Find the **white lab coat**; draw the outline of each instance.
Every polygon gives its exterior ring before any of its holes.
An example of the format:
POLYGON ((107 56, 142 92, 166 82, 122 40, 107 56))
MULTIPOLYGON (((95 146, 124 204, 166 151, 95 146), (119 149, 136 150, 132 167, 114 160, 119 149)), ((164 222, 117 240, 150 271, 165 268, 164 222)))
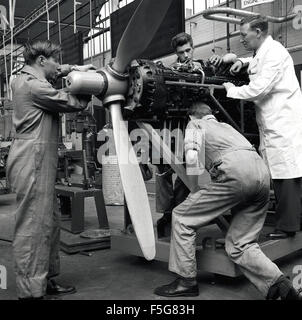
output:
POLYGON ((249 85, 230 88, 226 95, 231 98, 254 101, 256 105, 256 119, 258 124, 260 136, 260 145, 259 150, 269 167, 272 179, 288 179, 302 177, 302 93, 295 73, 293 61, 287 50, 278 42, 268 36, 257 52, 255 57, 248 59, 249 63, 248 71, 250 79, 249 85))

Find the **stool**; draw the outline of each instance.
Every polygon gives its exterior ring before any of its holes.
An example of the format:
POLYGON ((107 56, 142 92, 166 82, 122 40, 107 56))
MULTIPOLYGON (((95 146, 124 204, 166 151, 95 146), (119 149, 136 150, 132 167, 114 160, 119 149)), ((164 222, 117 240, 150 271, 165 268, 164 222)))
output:
POLYGON ((55 189, 57 196, 65 197, 69 197, 71 200, 71 230, 67 230, 75 234, 80 233, 84 231, 84 202, 86 197, 94 197, 98 219, 100 229, 105 229, 109 228, 105 204, 102 190, 93 188, 86 190, 81 189, 83 188, 70 186, 56 185, 55 189))

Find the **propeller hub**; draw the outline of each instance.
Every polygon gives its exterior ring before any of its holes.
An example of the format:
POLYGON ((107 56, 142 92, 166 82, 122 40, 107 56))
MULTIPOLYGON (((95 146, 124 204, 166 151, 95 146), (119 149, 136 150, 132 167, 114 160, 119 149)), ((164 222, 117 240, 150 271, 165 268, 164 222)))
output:
POLYGON ((98 97, 103 101, 104 106, 105 106, 110 103, 121 101, 125 101, 125 94, 126 94, 128 90, 128 86, 129 74, 127 73, 120 73, 115 70, 109 65, 108 64, 105 68, 101 69, 102 72, 104 77, 106 78, 106 82, 108 83, 108 88, 105 94, 98 97))
POLYGON ((73 94, 94 95, 98 98, 103 101, 104 106, 112 102, 125 101, 125 97, 124 96, 127 92, 128 88, 128 84, 129 74, 122 74, 113 69, 110 65, 100 69, 96 72, 84 72, 74 71, 69 74, 66 78, 66 86, 68 91, 73 94))

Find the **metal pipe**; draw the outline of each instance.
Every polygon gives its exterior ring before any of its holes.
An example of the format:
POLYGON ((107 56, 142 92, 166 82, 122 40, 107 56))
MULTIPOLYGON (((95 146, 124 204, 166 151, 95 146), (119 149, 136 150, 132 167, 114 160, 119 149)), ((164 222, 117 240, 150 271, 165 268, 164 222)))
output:
POLYGON ((165 84, 169 85, 186 86, 195 87, 206 88, 210 88, 221 90, 225 90, 225 87, 223 85, 207 84, 192 83, 188 82, 170 81, 165 81, 165 84))
MULTIPOLYGON (((226 30, 226 34, 227 40, 226 38, 227 46, 227 52, 230 53, 230 49, 231 51, 230 46, 230 25, 231 24, 227 23, 226 30)), ((227 6, 228 9, 229 7, 229 0, 227 0, 226 4, 227 6)))
MULTIPOLYGON (((205 10, 201 13, 205 19, 206 19, 225 22, 230 23, 239 24, 241 23, 241 19, 222 16, 216 14, 225 14, 243 17, 258 17, 259 13, 252 12, 238 9, 230 8, 211 8, 205 10)), ((268 21, 274 23, 281 23, 292 20, 292 19, 296 17, 297 13, 294 13, 289 15, 280 17, 268 16, 267 17, 268 21)))
POLYGON ((105 33, 110 30, 110 27, 106 27, 108 28, 105 28, 96 33, 89 36, 84 37, 83 40, 84 43, 88 43, 91 40, 105 33))
POLYGON ((290 52, 294 52, 297 51, 302 50, 302 45, 296 45, 298 46, 289 47, 286 49, 290 52))
POLYGON ((210 92, 209 95, 212 101, 216 106, 224 115, 229 121, 232 125, 238 132, 242 133, 241 129, 240 128, 237 124, 225 109, 214 96, 212 92, 210 92))

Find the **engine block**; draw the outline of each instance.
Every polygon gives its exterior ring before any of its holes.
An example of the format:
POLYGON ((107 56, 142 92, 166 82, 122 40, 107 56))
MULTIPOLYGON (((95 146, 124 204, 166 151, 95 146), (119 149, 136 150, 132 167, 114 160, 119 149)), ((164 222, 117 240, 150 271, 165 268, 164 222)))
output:
MULTIPOLYGON (((216 85, 220 85, 225 82, 231 82, 238 86, 240 86, 248 83, 248 78, 247 74, 243 73, 235 77, 229 74, 229 70, 230 66, 224 66, 216 69, 213 65, 203 65, 203 69, 198 72, 191 72, 184 70, 179 71, 169 67, 165 67, 161 62, 155 63, 148 60, 138 60, 130 69, 129 88, 124 111, 127 118, 132 119, 163 119, 171 117, 182 117, 186 115, 188 109, 194 100, 200 100, 207 101, 209 93, 209 88, 200 86, 201 84, 216 85)), ((226 99, 226 95, 224 90, 215 90, 215 96, 222 101, 226 99)))

